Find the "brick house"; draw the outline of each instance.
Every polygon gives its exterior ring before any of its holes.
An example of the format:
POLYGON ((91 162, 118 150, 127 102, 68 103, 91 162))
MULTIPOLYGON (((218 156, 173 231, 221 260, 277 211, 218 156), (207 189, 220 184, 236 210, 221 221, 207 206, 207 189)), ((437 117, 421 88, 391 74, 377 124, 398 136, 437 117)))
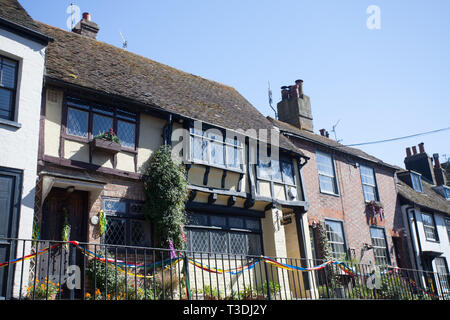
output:
POLYGON ((309 97, 303 94, 303 82, 299 79, 294 86, 282 88, 282 101, 278 103, 278 119, 268 118, 279 128, 281 133, 290 139, 309 159, 302 171, 308 201, 310 205, 308 216, 313 254, 313 258, 322 258, 318 241, 318 223, 325 224, 328 240, 332 248, 332 253, 335 258, 352 258, 362 263, 389 264, 396 264, 396 247, 400 241, 399 229, 402 225, 396 207, 395 167, 360 150, 344 146, 330 138, 327 130, 320 130, 320 134, 314 133, 312 111, 309 97), (384 213, 372 209, 370 205, 371 201, 376 205, 381 203, 384 213))

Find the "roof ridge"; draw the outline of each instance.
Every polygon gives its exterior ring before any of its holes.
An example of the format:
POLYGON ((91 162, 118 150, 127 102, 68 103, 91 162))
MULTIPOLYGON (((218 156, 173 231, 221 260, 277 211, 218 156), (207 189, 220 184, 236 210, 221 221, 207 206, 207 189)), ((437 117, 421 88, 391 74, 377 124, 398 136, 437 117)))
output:
POLYGON ((201 80, 217 84, 217 85, 231 89, 238 92, 235 88, 229 85, 221 83, 215 80, 210 79, 188 72, 179 69, 158 61, 152 59, 141 54, 126 50, 118 47, 114 45, 100 40, 94 39, 69 31, 63 29, 37 20, 32 20, 35 22, 49 28, 58 30, 58 31, 67 33, 75 37, 82 37, 82 38, 97 44, 105 45, 115 50, 117 50, 125 54, 132 55, 149 61, 149 62, 158 64, 164 67, 169 68, 184 75, 189 75, 197 78, 201 80))

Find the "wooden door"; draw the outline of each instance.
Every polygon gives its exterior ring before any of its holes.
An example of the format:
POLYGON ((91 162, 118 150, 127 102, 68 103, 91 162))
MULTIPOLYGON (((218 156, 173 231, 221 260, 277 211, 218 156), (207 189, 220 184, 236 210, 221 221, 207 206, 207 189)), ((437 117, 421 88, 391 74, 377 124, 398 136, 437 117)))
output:
MULTIPOLYGON (((87 204, 88 194, 85 192, 77 191, 69 193, 65 190, 59 189, 53 189, 48 196, 44 203, 43 210, 42 235, 42 240, 48 241, 47 247, 52 245, 51 240, 62 241, 62 231, 66 217, 71 228, 69 240, 82 242, 86 242, 87 218, 88 214, 87 209, 87 204)), ((70 266, 78 266, 80 271, 80 276, 84 275, 84 261, 83 256, 79 250, 72 244, 67 246, 61 246, 44 255, 39 260, 39 278, 43 279, 46 277, 57 283, 61 283, 66 290, 63 289, 63 298, 69 298, 68 291, 70 294, 70 299, 80 295, 80 289, 76 290, 68 290, 65 282, 67 274, 67 268, 70 266)), ((80 284, 84 284, 83 278, 80 284)), ((44 249, 45 247, 39 248, 44 249)))

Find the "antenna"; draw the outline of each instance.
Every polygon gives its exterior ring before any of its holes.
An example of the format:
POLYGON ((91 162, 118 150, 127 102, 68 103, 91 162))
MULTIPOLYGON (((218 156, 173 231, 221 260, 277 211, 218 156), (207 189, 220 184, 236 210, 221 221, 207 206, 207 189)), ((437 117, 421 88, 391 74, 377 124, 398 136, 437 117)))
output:
POLYGON ((122 39, 122 45, 123 49, 127 49, 128 44, 126 39, 124 37, 121 31, 119 31, 120 35, 122 39))
POLYGON ((344 140, 340 139, 342 140, 338 140, 336 130, 336 128, 340 122, 340 120, 338 120, 338 122, 333 126, 331 131, 334 133, 335 139, 338 143, 339 143, 344 140))
POLYGON ((274 109, 272 105, 273 101, 272 91, 270 85, 270 81, 268 81, 268 90, 269 104, 270 108, 274 111, 275 117, 275 119, 278 119, 278 115, 276 110, 274 109))
POLYGON ((74 2, 72 2, 71 5, 71 30, 73 30, 74 26, 74 2))

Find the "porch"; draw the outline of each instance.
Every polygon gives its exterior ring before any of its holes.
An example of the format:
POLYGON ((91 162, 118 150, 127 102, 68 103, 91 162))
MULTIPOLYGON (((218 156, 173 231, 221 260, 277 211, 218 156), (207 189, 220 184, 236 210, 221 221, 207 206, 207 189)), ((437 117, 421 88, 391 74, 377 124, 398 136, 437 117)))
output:
POLYGON ((361 299, 422 300, 450 299, 449 275, 415 270, 347 263, 338 261, 317 261, 302 259, 210 253, 88 243, 13 239, 0 239, 0 249, 5 260, 0 262, 0 296, 7 300, 280 300, 361 299))

